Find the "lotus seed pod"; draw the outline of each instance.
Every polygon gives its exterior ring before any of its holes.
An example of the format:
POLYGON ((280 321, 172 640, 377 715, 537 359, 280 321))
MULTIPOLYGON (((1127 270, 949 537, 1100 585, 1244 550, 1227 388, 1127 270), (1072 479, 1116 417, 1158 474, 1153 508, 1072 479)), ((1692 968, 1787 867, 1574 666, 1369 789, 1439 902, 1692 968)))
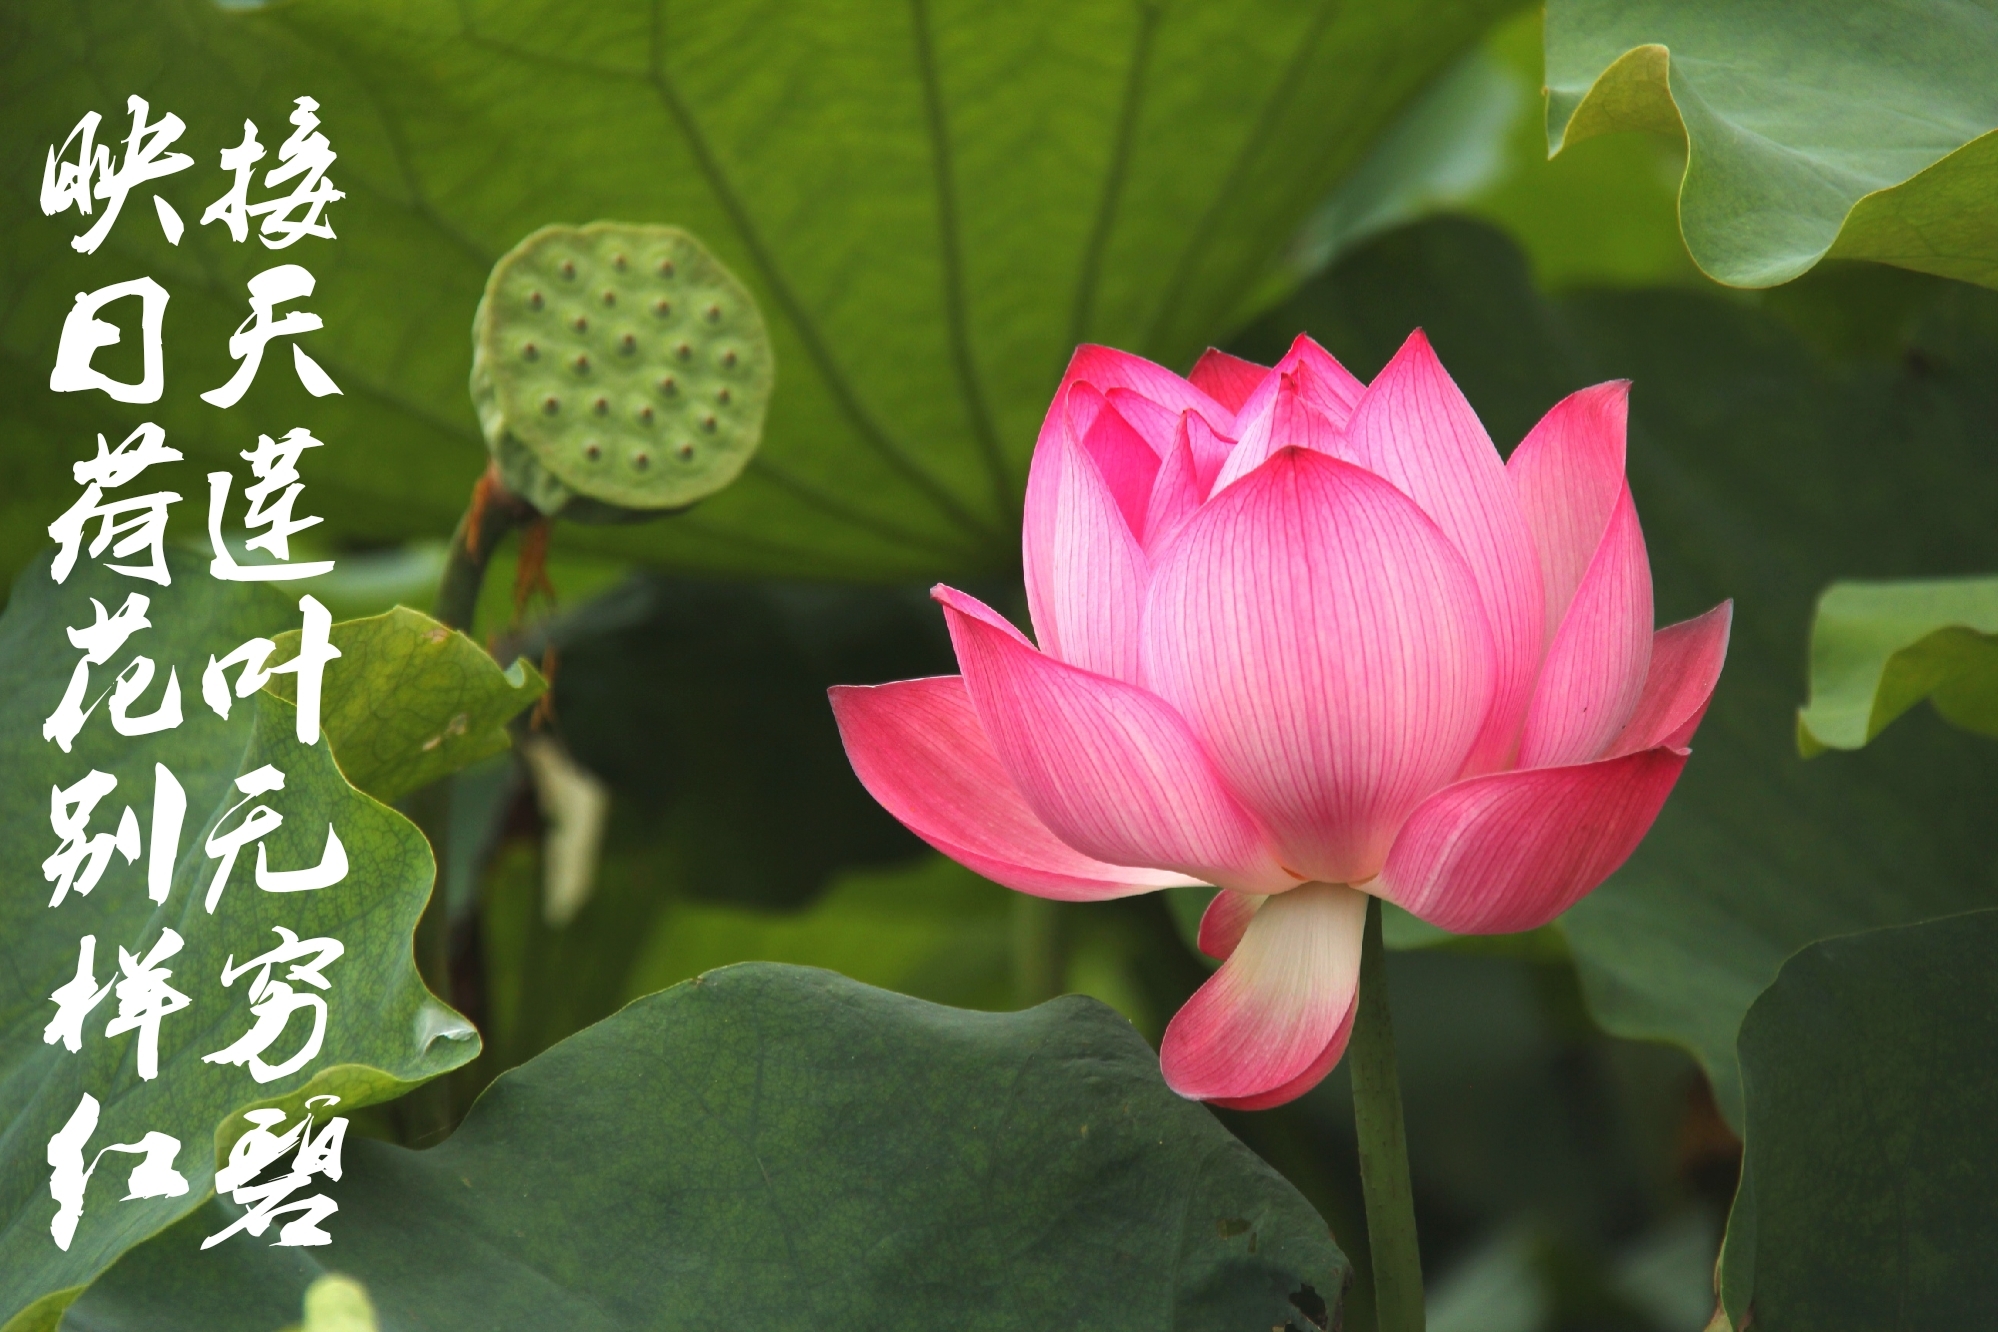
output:
POLYGON ((600 222, 581 227, 549 226, 530 235, 494 266, 475 317, 471 391, 486 439, 508 486, 544 512, 590 521, 631 520, 686 507, 732 482, 758 445, 774 377, 774 362, 762 316, 746 288, 695 238, 679 228, 600 222))

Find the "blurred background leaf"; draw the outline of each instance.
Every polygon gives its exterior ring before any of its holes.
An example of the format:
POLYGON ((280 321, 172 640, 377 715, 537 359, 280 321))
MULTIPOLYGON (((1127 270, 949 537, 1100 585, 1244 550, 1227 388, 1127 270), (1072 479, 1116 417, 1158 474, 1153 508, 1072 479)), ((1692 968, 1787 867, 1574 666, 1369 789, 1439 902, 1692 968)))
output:
POLYGON ((1163 6, 1114 0, 1016 5, 698 7, 311 0, 255 12, 225 12, 199 0, 90 7, 38 0, 7 15, 0 80, 9 234, 17 238, 0 261, 0 387, 22 412, 9 462, 0 564, 16 568, 36 546, 71 456, 99 430, 125 430, 148 413, 46 392, 52 342, 74 293, 147 272, 171 288, 165 400, 152 415, 188 455, 210 465, 301 419, 330 443, 307 467, 308 497, 335 543, 376 542, 448 531, 485 456, 467 394, 471 312, 495 258, 540 224, 610 218, 687 226, 751 286, 771 325, 780 383, 760 455, 731 490, 672 522, 564 534, 567 542, 703 571, 825 578, 961 577, 1017 567, 1017 497, 1045 403, 1075 342, 1098 339, 1179 363, 1289 285, 1284 243, 1402 105, 1480 37, 1508 0, 1432 0, 1402 5, 1163 6), (270 134, 302 92, 320 100, 346 198, 331 211, 341 237, 288 250, 320 279, 309 304, 327 323, 304 342, 346 392, 313 403, 274 365, 229 419, 194 396, 227 377, 226 337, 243 316, 243 281, 273 256, 197 225, 172 249, 139 199, 95 257, 69 251, 74 220, 30 213, 44 155, 89 107, 114 115, 132 91, 185 118, 196 167, 163 181, 160 194, 193 219, 224 184, 215 157, 248 115, 270 134))
POLYGON ((800 584, 733 584, 641 575, 539 628, 526 642, 531 656, 549 642, 559 654, 553 711, 571 753, 622 796, 640 841, 684 846, 681 870, 696 894, 777 905, 809 899, 838 866, 910 859, 922 846, 865 794, 851 774, 824 693, 834 683, 949 673, 955 667, 937 609, 921 591, 800 584))
POLYGON ((1683 142, 1641 133, 1603 135, 1549 157, 1542 114, 1543 18, 1537 6, 1503 21, 1404 110, 1306 222, 1292 246, 1291 262, 1308 275, 1372 235, 1438 211, 1457 211, 1489 220, 1504 228, 1526 252, 1538 285, 1552 291, 1592 284, 1694 283, 1699 277, 1679 237, 1675 197, 1686 159, 1683 142))
POLYGON ((350 1279, 334 1275, 315 1278, 302 1296, 304 1323, 290 1325, 281 1332, 380 1332, 375 1313, 363 1287, 350 1279))
MULTIPOLYGON (((757 963, 718 971, 637 1003, 499 1081, 450 1141, 422 1154, 363 1140, 347 1145, 337 1249, 324 1256, 363 1281, 388 1326, 537 1325, 578 1329, 802 1324, 826 1328, 1163 1329, 1337 1328, 1347 1263, 1303 1198, 1195 1106, 1165 1088, 1150 1048, 1112 1011, 1075 997, 1009 1017, 965 1013, 874 990, 823 971, 757 963)), ((126 1261, 77 1308, 73 1327, 262 1332, 284 1316, 321 1264, 312 1256, 244 1243, 198 1255, 201 1228, 229 1210, 216 1202, 126 1261)))
POLYGON ((1547 22, 1547 139, 1555 152, 1599 134, 1636 128, 1684 137, 1690 151, 1679 204, 1687 245, 1704 272, 1729 285, 1760 288, 1791 280, 1825 257, 1869 259, 1992 286, 1998 284, 1998 88, 1990 75, 1998 56, 1998 16, 1988 4, 1925 0, 1860 0, 1832 7, 1787 0, 1550 0, 1547 22))
POLYGON ((1798 743, 1807 756, 1828 748, 1853 749, 1866 745, 1899 716, 1927 697, 1945 720, 1980 735, 1998 736, 1998 578, 1968 578, 1955 580, 1834 584, 1820 597, 1811 631, 1809 700, 1798 715, 1798 743))
POLYGON ((1789 960, 1743 1022, 1740 1050, 1747 1096, 1747 1145, 1743 1189, 1730 1221, 1724 1268, 1726 1302, 1733 1326, 1849 1332, 1886 1326, 1975 1327, 1998 1298, 1998 1277, 1989 1260, 1998 1232, 1988 1201, 1998 1189, 1990 1111, 1998 1092, 1998 970, 1998 911, 1983 910, 1911 926, 1870 931, 1812 945, 1789 960))

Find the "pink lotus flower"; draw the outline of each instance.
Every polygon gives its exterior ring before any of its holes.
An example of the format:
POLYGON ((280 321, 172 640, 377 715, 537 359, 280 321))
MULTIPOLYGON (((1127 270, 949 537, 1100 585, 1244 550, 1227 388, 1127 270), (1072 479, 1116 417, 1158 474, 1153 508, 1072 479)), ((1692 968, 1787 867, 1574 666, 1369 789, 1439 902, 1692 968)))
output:
POLYGON ((1732 603, 1654 633, 1649 559, 1624 474, 1626 382, 1584 388, 1553 407, 1505 463, 1419 330, 1369 385, 1304 336, 1272 370, 1210 350, 1185 379, 1133 355, 1089 345, 1076 352, 1040 432, 1025 499, 1024 570, 1036 644, 975 598, 937 587, 963 675, 832 690, 832 702, 853 767, 872 795, 929 844, 986 877, 1039 897, 1090 901, 1197 883, 1221 887, 1200 927, 1200 947, 1224 963, 1169 1024, 1160 1052, 1166 1081, 1182 1095, 1247 1109, 1275 1105, 1306 1092, 1339 1060, 1351 1027, 1367 894, 1460 934, 1526 930, 1552 920, 1622 864, 1646 833, 1680 773, 1724 659, 1732 603))

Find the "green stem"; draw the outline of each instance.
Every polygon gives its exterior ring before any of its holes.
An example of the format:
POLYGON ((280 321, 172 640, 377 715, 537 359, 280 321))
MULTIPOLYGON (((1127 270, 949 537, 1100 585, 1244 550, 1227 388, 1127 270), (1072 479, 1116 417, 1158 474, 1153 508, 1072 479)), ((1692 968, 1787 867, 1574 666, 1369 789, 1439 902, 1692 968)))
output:
POLYGON ((1015 1001, 1025 1008, 1061 995, 1065 988, 1066 953, 1061 904, 1025 894, 1015 894, 1011 925, 1015 1001))
MULTIPOLYGON (((435 617, 448 627, 470 633, 490 559, 509 534, 534 518, 535 510, 501 483, 496 467, 490 467, 474 486, 470 502, 454 533, 435 603, 435 617)), ((419 972, 431 992, 457 1003, 450 967, 452 926, 445 891, 450 802, 448 778, 412 794, 402 802, 403 812, 418 826, 432 847, 437 870, 431 893, 415 931, 414 946, 419 972)), ((457 1120, 449 1078, 437 1077, 397 1102, 395 1117, 404 1146, 429 1147, 449 1135, 457 1120)))
POLYGON ((1425 1325, 1421 1272, 1401 1100, 1386 982, 1380 899, 1370 897, 1363 938, 1356 1013, 1347 1055, 1353 1090, 1360 1168, 1372 1261, 1378 1332, 1423 1332, 1425 1325))
POLYGON ((470 633, 488 564, 509 533, 533 520, 538 515, 529 503, 506 488, 500 479, 496 465, 491 465, 474 487, 473 496, 453 535, 435 606, 435 617, 446 626, 470 633))

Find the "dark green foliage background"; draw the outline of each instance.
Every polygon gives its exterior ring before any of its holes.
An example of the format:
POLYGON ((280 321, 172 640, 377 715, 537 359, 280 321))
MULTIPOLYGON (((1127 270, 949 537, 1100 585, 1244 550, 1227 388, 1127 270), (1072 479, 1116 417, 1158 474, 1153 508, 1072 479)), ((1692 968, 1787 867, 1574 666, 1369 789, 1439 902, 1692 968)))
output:
MULTIPOLYGON (((332 1250, 188 1252, 221 1202, 132 1251, 65 1326, 280 1326, 314 1271, 352 1264, 394 1325, 761 1326, 808 1316, 824 1327, 1371 1327, 1367 1254, 1343 1070, 1292 1107, 1219 1117, 1166 1096, 1145 1046, 1208 972, 1162 899, 1060 907, 1020 899, 930 854, 859 789, 824 704, 824 688, 953 670, 928 584, 949 579, 1019 617, 1017 506, 1036 427, 1071 346, 1100 339, 1184 368, 1210 341, 1267 362, 1304 329, 1366 377, 1421 325, 1505 451, 1563 394, 1610 377, 1633 380, 1629 467, 1666 621, 1736 599, 1731 660, 1679 791, 1631 864, 1551 929, 1522 940, 1452 940, 1403 929, 1390 967, 1434 1332, 1694 1332, 1713 1314, 1716 1252, 1734 1328, 1861 1328, 1913 1308, 1935 1327, 1986 1301, 1972 1198, 1990 1193, 1988 911, 1998 903, 1997 751, 1918 708, 1861 751, 1801 760, 1794 737, 1814 601, 1834 578, 1933 578, 1998 570, 1998 295, 1991 292, 1994 180, 1986 7, 1858 5, 1838 28, 1787 0, 1666 6, 1557 0, 1542 22, 1503 0, 1233 6, 1092 0, 996 7, 308 0, 228 12, 200 0, 37 0, 1 12, 0 568, 30 567, 92 437, 156 418, 183 450, 176 538, 195 541, 202 476, 267 432, 306 422, 330 445, 305 460, 312 546, 348 571, 318 590, 347 617, 429 605, 446 537, 485 458, 467 390, 472 310, 494 259, 539 225, 607 218, 688 226, 745 280, 769 321, 778 379, 763 447, 738 485, 665 523, 555 528, 549 602, 514 603, 511 547, 492 570, 471 642, 552 667, 545 725, 608 791, 609 820, 589 901, 559 925, 543 908, 546 812, 517 759, 504 753, 413 796, 437 772, 491 753, 526 695, 405 615, 346 632, 406 711, 329 728, 329 749, 355 787, 405 800, 445 853, 447 888, 418 944, 450 958, 432 982, 480 1025, 480 1057, 422 1093, 462 1134, 416 1153, 409 1102, 357 1119, 349 1160, 332 1250), (139 194, 100 255, 84 259, 33 205, 44 149, 93 106, 115 127, 131 90, 185 117, 202 164, 161 187, 191 225, 219 185, 212 152, 246 115, 272 134, 299 93, 317 96, 337 150, 338 238, 274 256, 195 225, 170 249, 139 194), (172 289, 165 402, 140 409, 45 390, 56 330, 75 292, 148 272, 172 289), (283 259, 312 267, 327 328, 306 343, 347 391, 314 402, 270 366, 238 412, 206 408, 249 273, 283 259), (1009 1157, 981 1133, 983 1108, 1011 1096, 1009 1157), (440 750, 430 697, 478 718, 440 750), (1670 59, 1617 63, 1649 42, 1670 59)), ((10 1096, 33 1105, 48 944, 25 923, 3 945, 33 962, 7 1021, 10 1096)), ((387 958, 414 924, 429 868, 410 840, 382 871, 387 958)), ((1 1158, 28 1235, 47 1223, 28 1149, 1 1158)), ((43 781, 9 778, 20 825, 38 820, 43 781)), ((58 1288, 5 1272, 5 1314, 58 1288)), ((201 742, 216 786, 239 725, 201 742)), ((21 655, 22 699, 61 686, 21 655)), ((17 595, 4 636, 46 612, 17 595)), ((361 802, 320 757, 328 800, 361 802)), ((99 1259, 172 1219, 162 1207, 99 1259)), ((56 1326, 52 1303, 6 1330, 56 1326)))

